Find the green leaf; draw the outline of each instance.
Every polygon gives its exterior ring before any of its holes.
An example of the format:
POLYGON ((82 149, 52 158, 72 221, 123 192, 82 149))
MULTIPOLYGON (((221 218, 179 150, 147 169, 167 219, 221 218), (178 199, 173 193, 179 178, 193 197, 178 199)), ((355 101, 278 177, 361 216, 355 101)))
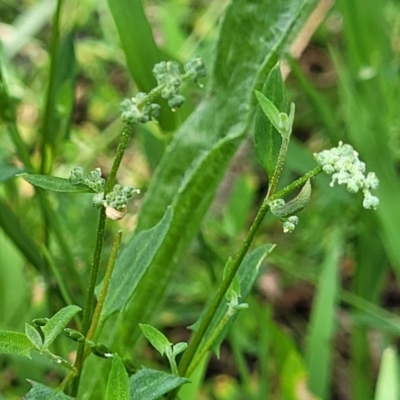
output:
POLYGON ((257 91, 255 93, 259 104, 263 111, 265 115, 273 126, 274 126, 275 130, 279 132, 281 129, 281 121, 280 112, 272 101, 268 98, 264 96, 261 92, 257 91))
POLYGON ((156 400, 165 394, 181 386, 185 383, 189 382, 188 379, 184 378, 157 370, 147 369, 145 368, 130 377, 130 400, 156 400))
POLYGON ((20 332, 0 330, 0 354, 14 354, 24 356, 30 358, 30 352, 36 349, 31 342, 25 334, 20 332))
POLYGON ((395 348, 388 348, 383 351, 382 357, 381 364, 379 372, 375 395, 374 400, 398 400, 400 395, 399 374, 399 363, 397 354, 395 348))
POLYGON ((129 247, 120 252, 113 271, 108 291, 102 313, 101 319, 104 320, 114 313, 124 308, 149 266, 153 261, 159 248, 165 239, 166 233, 169 229, 172 218, 172 210, 169 208, 161 222, 153 228, 135 235, 129 247))
POLYGON ((40 351, 42 349, 43 345, 43 341, 41 336, 37 329, 31 325, 27 323, 25 323, 25 333, 27 337, 35 348, 40 351))
POLYGON ((277 161, 282 140, 280 135, 277 130, 271 122, 262 106, 262 102, 267 103, 263 105, 268 108, 268 103, 273 102, 272 113, 278 118, 276 114, 287 109, 287 105, 286 92, 282 78, 279 63, 270 72, 262 88, 261 92, 255 92, 259 103, 256 111, 254 141, 256 153, 258 159, 267 172, 268 176, 272 177, 277 161), (267 95, 270 100, 265 97, 267 95))
POLYGON ((317 292, 314 299, 307 338, 306 362, 309 373, 309 386, 312 392, 323 399, 329 398, 332 366, 333 339, 336 328, 336 311, 340 286, 339 273, 341 250, 343 245, 340 230, 334 229, 331 234, 327 251, 318 284, 317 292))
POLYGON ((114 399, 123 400, 130 400, 129 389, 129 384, 128 375, 125 368, 123 363, 120 357, 115 353, 113 357, 112 365, 111 370, 109 374, 107 386, 106 391, 105 400, 116 400, 114 399))
POLYGON ((24 173, 17 175, 29 183, 36 187, 44 189, 58 192, 73 193, 93 193, 93 190, 86 185, 82 184, 77 184, 71 183, 69 179, 62 178, 46 175, 24 173))
POLYGON ((139 324, 140 328, 144 335, 156 350, 162 355, 163 355, 170 349, 172 344, 165 335, 151 325, 143 324, 139 324))
POLYGON ((174 343, 172 350, 172 354, 174 357, 183 352, 187 347, 187 343, 185 342, 180 342, 175 344, 174 343))
POLYGON ((79 312, 81 308, 75 305, 71 305, 63 308, 57 312, 54 316, 50 318, 46 325, 42 329, 44 336, 44 342, 43 346, 46 350, 63 330, 74 315, 79 312))
POLYGON ((46 107, 42 130, 43 141, 46 146, 51 145, 48 149, 52 151, 52 157, 55 157, 54 153, 61 141, 67 137, 69 133, 70 123, 73 113, 72 112, 74 101, 75 60, 74 39, 74 32, 70 31, 62 39, 56 52, 52 55, 54 64, 51 69, 49 80, 49 88, 46 99, 46 107))
POLYGON ((307 180, 300 192, 296 197, 287 203, 281 206, 277 207, 271 207, 271 213, 277 217, 284 218, 295 214, 299 212, 309 203, 311 196, 312 189, 310 181, 311 180, 307 180))
POLYGON ((32 386, 31 390, 22 398, 25 400, 45 400, 43 399, 50 400, 71 400, 74 398, 67 395, 60 391, 47 386, 40 383, 35 382, 31 380, 28 380, 32 386))

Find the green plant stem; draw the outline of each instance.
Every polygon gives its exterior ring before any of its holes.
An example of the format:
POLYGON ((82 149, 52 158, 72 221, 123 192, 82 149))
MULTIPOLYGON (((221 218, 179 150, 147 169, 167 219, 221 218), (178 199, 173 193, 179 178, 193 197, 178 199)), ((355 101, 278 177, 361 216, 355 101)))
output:
POLYGON ((307 173, 284 188, 269 197, 265 197, 267 198, 263 201, 268 202, 276 199, 285 197, 286 195, 295 190, 303 186, 306 182, 308 180, 313 178, 321 172, 322 172, 322 168, 321 166, 317 166, 312 170, 307 173))
POLYGON ((196 355, 193 361, 188 368, 186 374, 189 378, 206 354, 213 345, 218 336, 222 331, 224 327, 229 321, 234 314, 233 310, 229 307, 221 320, 220 320, 217 326, 213 332, 211 336, 201 349, 196 355))
POLYGON ((277 184, 278 184, 281 173, 283 169, 285 159, 289 144, 290 137, 288 137, 282 136, 282 142, 279 153, 276 166, 268 188, 267 198, 270 198, 273 193, 275 192, 277 184))
POLYGON ((118 231, 114 241, 109 260, 101 289, 99 294, 97 303, 94 311, 93 316, 89 330, 86 336, 86 340, 92 340, 94 336, 99 323, 101 313, 105 300, 108 290, 109 285, 116 261, 121 242, 122 235, 122 231, 118 231))
POLYGON ((182 357, 179 367, 180 376, 186 376, 191 363, 198 349, 202 339, 206 332, 219 305, 223 299, 237 272, 265 216, 269 209, 269 201, 281 198, 285 196, 292 191, 302 186, 309 179, 313 178, 321 172, 322 168, 318 166, 280 191, 270 196, 267 194, 257 214, 241 247, 236 255, 228 272, 218 288, 216 294, 211 302, 203 319, 199 327, 192 336, 189 342, 188 347, 182 357))
MULTIPOLYGON (((86 302, 83 313, 83 319, 81 332, 86 337, 90 327, 92 316, 93 305, 95 301, 95 288, 97 283, 104 238, 104 236, 106 221, 105 209, 101 208, 100 214, 98 223, 96 241, 91 268, 90 281, 87 293, 86 302)), ((121 135, 122 137, 117 149, 111 170, 105 185, 105 194, 109 193, 113 188, 118 170, 130 138, 133 132, 133 125, 126 124, 121 135)), ((76 396, 78 392, 80 378, 85 358, 85 349, 86 347, 84 343, 80 343, 78 349, 75 365, 78 372, 76 377, 73 382, 71 395, 76 396)))

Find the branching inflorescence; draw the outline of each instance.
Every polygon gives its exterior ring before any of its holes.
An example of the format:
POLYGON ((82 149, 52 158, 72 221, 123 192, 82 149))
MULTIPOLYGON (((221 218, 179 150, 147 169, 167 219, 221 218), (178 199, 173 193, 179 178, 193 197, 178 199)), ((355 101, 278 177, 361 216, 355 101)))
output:
POLYGON ((376 209, 379 204, 379 199, 371 194, 371 190, 377 189, 379 185, 379 181, 374 172, 370 172, 365 176, 366 164, 358 159, 358 154, 351 145, 340 142, 337 147, 314 154, 315 159, 325 173, 332 176, 332 180, 329 186, 333 186, 336 182, 340 185, 345 184, 349 193, 355 193, 362 191, 364 195, 363 207, 367 209, 376 209))
MULTIPOLYGON (((153 73, 157 81, 158 86, 148 93, 138 92, 135 97, 123 100, 120 106, 122 111, 122 120, 126 125, 130 126, 137 123, 146 123, 150 121, 155 121, 160 112, 160 105, 153 102, 158 96, 166 99, 170 107, 175 110, 181 106, 185 99, 179 92, 180 87, 183 81, 188 80, 192 80, 197 83, 199 79, 206 76, 206 69, 203 61, 199 58, 195 58, 184 65, 184 73, 181 73, 178 63, 173 61, 163 62, 157 63, 153 69, 153 73)), ((139 194, 140 190, 132 187, 115 184, 110 192, 106 193, 106 181, 102 176, 101 169, 97 168, 92 171, 85 177, 82 167, 75 167, 71 172, 69 179, 72 184, 83 184, 87 186, 95 193, 93 197, 93 206, 98 208, 105 207, 107 217, 114 220, 120 219, 126 214, 126 207, 128 200, 132 198, 134 194, 139 194)))

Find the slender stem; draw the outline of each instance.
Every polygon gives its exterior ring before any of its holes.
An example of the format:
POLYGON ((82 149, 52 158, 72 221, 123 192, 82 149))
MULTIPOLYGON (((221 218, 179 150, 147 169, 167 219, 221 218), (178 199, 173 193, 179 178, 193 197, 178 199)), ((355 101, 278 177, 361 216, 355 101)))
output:
POLYGON ((119 168, 125 151, 131 136, 133 132, 134 125, 128 125, 128 124, 124 126, 121 134, 122 138, 117 148, 116 155, 113 162, 108 178, 105 185, 105 195, 112 191, 113 187, 115 183, 117 173, 119 168))
POLYGON ((277 192, 269 197, 268 197, 263 201, 270 201, 285 197, 286 195, 300 187, 301 187, 305 184, 307 180, 311 179, 317 175, 321 172, 322 172, 322 167, 318 165, 318 166, 287 186, 278 192, 277 192))
POLYGON ((114 241, 109 260, 101 289, 99 294, 97 303, 94 311, 93 316, 89 330, 86 336, 86 340, 92 340, 94 336, 99 323, 100 317, 101 312, 104 304, 112 274, 115 264, 118 253, 120 247, 122 235, 122 231, 118 231, 114 241))
MULTIPOLYGON (((83 313, 83 319, 81 332, 86 337, 89 330, 92 317, 93 306, 95 299, 94 291, 97 283, 103 244, 106 221, 105 208, 101 209, 98 224, 96 241, 91 269, 90 281, 87 296, 86 302, 83 313)), ((115 183, 116 176, 126 148, 133 131, 133 125, 125 125, 125 126, 122 132, 122 137, 117 149, 111 170, 105 185, 105 194, 111 192, 115 183)), ((78 372, 76 377, 73 382, 71 395, 76 396, 78 391, 80 378, 85 358, 85 343, 80 343, 78 349, 75 365, 78 372)))
POLYGON ((289 137, 282 136, 282 142, 279 153, 276 166, 268 188, 267 198, 268 198, 274 193, 280 177, 281 173, 283 169, 285 159, 288 148, 289 142, 289 137))
MULTIPOLYGON (((83 318, 81 332, 85 337, 87 333, 90 325, 94 300, 94 293, 97 282, 98 273, 99 269, 103 243, 106 220, 105 210, 101 209, 99 217, 97 231, 96 241, 91 268, 90 280, 87 292, 86 303, 83 312, 83 318)), ((73 391, 72 395, 76 396, 79 385, 80 375, 83 367, 84 359, 85 345, 84 343, 80 343, 78 348, 75 366, 78 372, 76 378, 73 382, 73 391)))
POLYGON ((318 166, 280 191, 270 196, 266 196, 257 214, 241 247, 235 257, 226 277, 223 280, 218 288, 217 292, 211 302, 206 314, 199 327, 192 336, 189 342, 188 347, 182 357, 179 367, 179 372, 181 376, 187 376, 188 370, 203 338, 220 303, 223 299, 237 272, 251 244, 260 225, 269 209, 269 201, 280 198, 304 184, 308 180, 320 173, 322 168, 318 166))
POLYGON ((221 320, 220 320, 217 326, 213 332, 211 336, 201 349, 196 355, 193 361, 188 368, 186 374, 189 378, 206 354, 213 345, 218 336, 222 331, 225 325, 227 324, 234 313, 230 307, 228 309, 221 320))

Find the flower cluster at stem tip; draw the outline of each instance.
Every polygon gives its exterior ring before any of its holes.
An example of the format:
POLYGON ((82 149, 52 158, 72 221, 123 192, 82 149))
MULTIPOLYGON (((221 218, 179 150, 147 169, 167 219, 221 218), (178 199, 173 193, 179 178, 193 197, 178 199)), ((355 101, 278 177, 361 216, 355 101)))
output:
POLYGON ((337 147, 314 154, 314 157, 325 173, 332 176, 332 180, 329 186, 333 186, 336 182, 340 185, 345 184, 349 193, 356 193, 361 190, 364 195, 363 207, 367 209, 376 209, 379 204, 379 199, 371 194, 371 190, 377 189, 379 185, 379 181, 374 172, 370 172, 365 176, 366 167, 365 163, 359 160, 358 154, 351 145, 340 142, 337 147))
POLYGON ((102 177, 101 169, 97 168, 89 173, 85 178, 82 167, 76 167, 71 171, 69 179, 72 184, 83 184, 89 187, 95 193, 93 197, 93 206, 98 208, 105 207, 107 216, 112 219, 118 219, 122 218, 126 211, 126 205, 129 199, 133 197, 134 194, 139 194, 140 190, 128 185, 124 186, 119 184, 115 184, 112 191, 110 193, 104 194, 105 186, 105 181, 102 177))
MULTIPOLYGON (((376 209, 379 204, 379 199, 371 194, 371 190, 377 189, 379 185, 379 181, 374 172, 365 173, 366 169, 365 163, 359 160, 358 154, 351 145, 340 142, 337 147, 314 154, 315 159, 325 173, 332 176, 331 187, 337 182, 340 185, 345 184, 349 193, 355 193, 362 191, 364 195, 363 207, 367 209, 376 209)), ((270 209, 272 214, 280 218, 283 223, 283 229, 284 233, 293 232, 300 219, 295 215, 296 211, 300 211, 308 202, 311 191, 306 190, 307 183, 303 188, 301 193, 293 200, 286 204, 284 199, 280 198, 273 200, 269 202, 270 209)))
POLYGON ((160 110, 159 104, 151 102, 158 95, 167 100, 169 105, 173 111, 180 107, 183 103, 185 99, 179 92, 180 86, 184 80, 192 79, 197 83, 198 79, 206 76, 206 69, 203 61, 199 58, 195 58, 184 65, 184 73, 181 73, 178 63, 173 61, 161 62, 155 65, 153 69, 153 74, 156 79, 158 86, 148 94, 141 92, 137 93, 135 97, 123 101, 120 106, 122 111, 122 119, 125 124, 141 123, 145 123, 151 120, 155 120, 159 116, 160 110))

